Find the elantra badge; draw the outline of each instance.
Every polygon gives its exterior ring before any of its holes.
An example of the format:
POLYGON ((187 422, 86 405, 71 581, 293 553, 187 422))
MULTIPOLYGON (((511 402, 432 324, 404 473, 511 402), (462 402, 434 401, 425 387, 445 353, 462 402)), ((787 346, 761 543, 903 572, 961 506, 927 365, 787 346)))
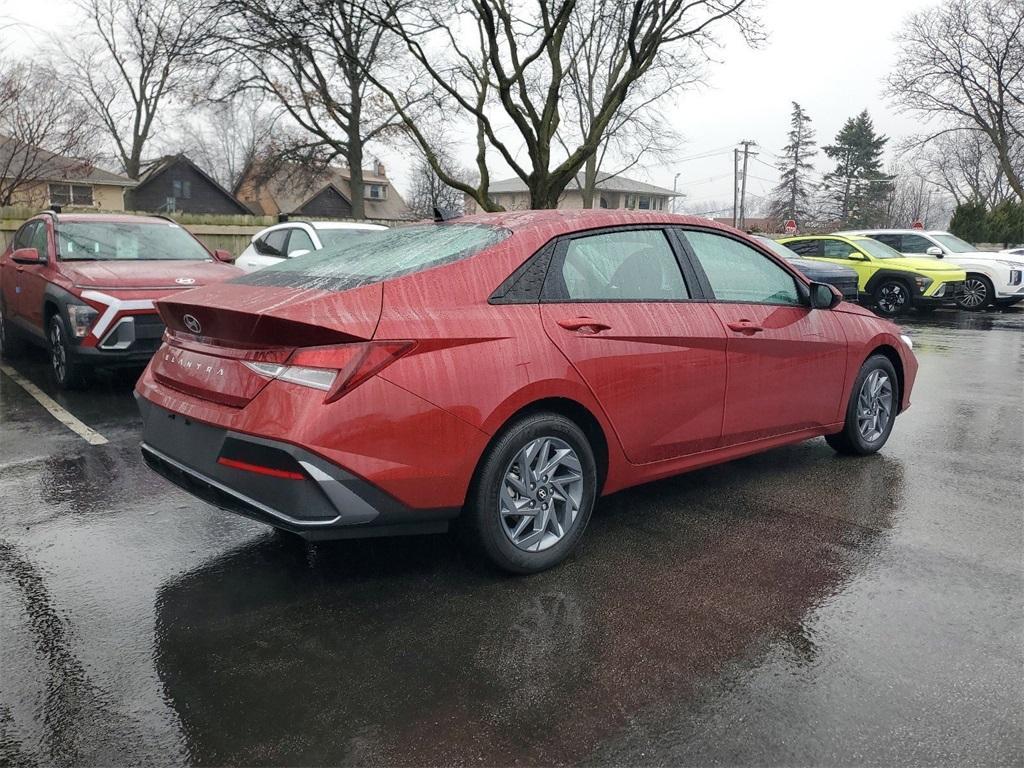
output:
POLYGON ((175 279, 175 284, 186 285, 191 285, 195 284, 195 279, 187 277, 180 277, 175 279))
POLYGON ((185 314, 182 319, 185 326, 189 331, 196 335, 201 334, 202 328, 201 323, 192 314, 185 314))

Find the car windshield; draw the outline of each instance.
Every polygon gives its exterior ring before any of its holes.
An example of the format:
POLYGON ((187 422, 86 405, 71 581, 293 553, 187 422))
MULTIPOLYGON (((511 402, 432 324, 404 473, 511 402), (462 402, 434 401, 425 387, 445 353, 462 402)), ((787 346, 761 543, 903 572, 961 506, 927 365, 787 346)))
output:
POLYGON ((755 236, 756 240, 778 255, 786 259, 790 259, 799 258, 799 255, 786 246, 768 237, 762 236, 755 236))
POLYGON ((400 227, 387 230, 366 232, 341 244, 290 259, 236 279, 232 282, 250 285, 320 288, 326 290, 343 290, 425 270, 467 258, 503 240, 511 234, 508 230, 491 226, 475 224, 432 224, 400 227))
POLYGON ((978 250, 972 245, 951 234, 937 234, 930 236, 936 241, 952 253, 968 253, 975 252, 978 250))
POLYGON ((62 221, 57 224, 58 251, 61 261, 99 260, 110 261, 174 260, 211 260, 211 255, 200 243, 178 224, 171 222, 158 222, 62 221))
POLYGON ((860 238, 852 241, 858 248, 874 258, 882 259, 893 258, 901 258, 904 256, 900 252, 881 242, 870 238, 860 238))
POLYGON ((347 245, 368 235, 374 234, 383 230, 338 229, 317 228, 316 232, 324 248, 347 245))

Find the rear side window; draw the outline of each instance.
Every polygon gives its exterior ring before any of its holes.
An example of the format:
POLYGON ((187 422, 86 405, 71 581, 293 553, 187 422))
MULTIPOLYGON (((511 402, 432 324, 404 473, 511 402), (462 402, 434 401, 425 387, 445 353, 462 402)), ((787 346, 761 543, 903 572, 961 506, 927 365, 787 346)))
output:
POLYGON ((231 282, 252 285, 317 288, 327 290, 344 290, 418 272, 470 257, 506 239, 511 233, 505 229, 481 224, 433 224, 402 227, 370 233, 344 243, 290 259, 236 279, 231 282))
POLYGON ((795 278, 769 258, 739 241, 720 235, 704 232, 687 231, 685 235, 704 271, 718 301, 791 305, 801 304, 795 278))
POLYGON ((799 255, 808 256, 822 256, 821 240, 800 240, 802 241, 786 242, 785 246, 799 255))
POLYGON ((564 294, 560 298, 570 301, 669 301, 690 298, 672 248, 662 230, 637 230, 610 233, 574 238, 567 243, 561 274, 564 284, 564 294))

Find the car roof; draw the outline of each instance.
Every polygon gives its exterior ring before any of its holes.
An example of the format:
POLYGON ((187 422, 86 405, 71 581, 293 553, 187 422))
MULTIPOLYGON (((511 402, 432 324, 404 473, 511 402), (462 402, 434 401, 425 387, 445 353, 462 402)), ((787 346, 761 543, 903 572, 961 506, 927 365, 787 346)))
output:
POLYGON ((787 242, 799 240, 822 239, 836 239, 849 240, 853 241, 857 240, 872 239, 864 235, 857 233, 840 233, 836 233, 813 235, 802 235, 783 238, 780 242, 787 242))
MULTIPOLYGON (((140 215, 121 213, 101 213, 81 212, 65 213, 55 214, 57 222, 94 222, 117 223, 148 223, 165 225, 169 223, 179 224, 171 219, 158 216, 140 215)), ((51 213, 43 212, 32 218, 47 216, 51 213)))
POLYGON ((850 234, 864 235, 867 233, 881 233, 904 234, 933 235, 944 235, 950 232, 943 230, 900 229, 896 228, 876 228, 874 229, 869 229, 850 231, 850 234))
POLYGON ((514 232, 540 228, 547 229, 552 236, 586 229, 643 224, 655 224, 693 226, 736 233, 738 230, 703 217, 668 213, 659 211, 639 211, 624 209, 544 209, 475 214, 460 217, 450 220, 445 224, 482 224, 506 228, 514 232))
POLYGON ((370 223, 354 222, 317 221, 311 222, 291 222, 294 223, 304 223, 310 225, 317 230, 326 229, 344 229, 367 230, 385 230, 389 228, 382 225, 370 223))

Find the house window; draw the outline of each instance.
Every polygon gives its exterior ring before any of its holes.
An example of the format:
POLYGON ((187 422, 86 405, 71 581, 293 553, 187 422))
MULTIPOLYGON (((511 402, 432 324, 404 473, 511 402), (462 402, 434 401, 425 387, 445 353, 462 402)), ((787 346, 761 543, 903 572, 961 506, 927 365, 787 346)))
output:
POLYGON ((642 195, 638 197, 637 208, 643 210, 648 210, 652 209, 652 199, 650 196, 642 195))
POLYGON ((49 184, 48 187, 50 204, 65 206, 70 205, 93 206, 93 187, 89 185, 59 184, 49 184))
POLYGON ((180 198, 187 199, 191 198, 191 186, 190 181, 177 179, 173 179, 172 184, 173 196, 176 198, 180 198))
POLYGON ((601 195, 599 201, 600 208, 605 209, 609 208, 608 201, 604 195, 601 195))
POLYGON ((365 195, 368 199, 375 200, 385 200, 387 197, 387 185, 381 184, 367 184, 365 195))

